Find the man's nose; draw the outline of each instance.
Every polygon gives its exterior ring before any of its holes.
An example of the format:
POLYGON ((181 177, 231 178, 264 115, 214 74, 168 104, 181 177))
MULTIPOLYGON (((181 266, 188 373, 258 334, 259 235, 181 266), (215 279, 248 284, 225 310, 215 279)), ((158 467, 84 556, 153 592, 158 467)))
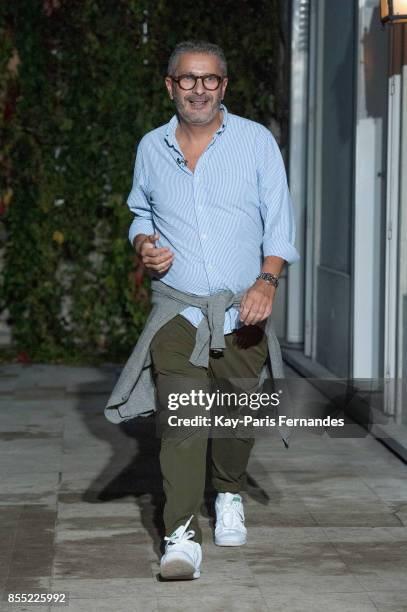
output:
POLYGON ((205 89, 203 85, 202 79, 197 79, 194 89, 194 92, 199 95, 200 95, 203 93, 205 93, 205 89))

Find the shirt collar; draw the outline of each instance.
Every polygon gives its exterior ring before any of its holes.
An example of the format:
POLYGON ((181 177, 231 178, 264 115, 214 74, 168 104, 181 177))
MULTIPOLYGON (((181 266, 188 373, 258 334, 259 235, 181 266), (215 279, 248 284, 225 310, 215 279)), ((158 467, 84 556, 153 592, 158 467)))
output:
MULTIPOLYGON (((176 146, 176 139, 175 132, 177 127, 179 123, 178 118, 176 114, 174 114, 168 123, 165 135, 165 139, 170 146, 176 146)), ((223 117, 222 122, 220 126, 215 133, 216 135, 222 133, 226 127, 228 120, 228 112, 226 107, 222 102, 220 105, 220 110, 223 111, 223 117)))

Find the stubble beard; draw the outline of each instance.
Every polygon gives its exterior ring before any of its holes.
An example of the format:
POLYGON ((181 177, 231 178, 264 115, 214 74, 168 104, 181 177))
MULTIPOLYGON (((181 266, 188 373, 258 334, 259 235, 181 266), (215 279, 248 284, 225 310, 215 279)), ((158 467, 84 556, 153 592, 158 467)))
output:
POLYGON ((191 96, 191 99, 201 100, 207 100, 201 110, 193 110, 189 101, 188 100, 188 96, 184 97, 174 94, 173 98, 177 113, 185 122, 193 124, 206 124, 211 122, 217 115, 219 113, 221 101, 221 95, 213 96, 203 95, 205 96, 191 96))

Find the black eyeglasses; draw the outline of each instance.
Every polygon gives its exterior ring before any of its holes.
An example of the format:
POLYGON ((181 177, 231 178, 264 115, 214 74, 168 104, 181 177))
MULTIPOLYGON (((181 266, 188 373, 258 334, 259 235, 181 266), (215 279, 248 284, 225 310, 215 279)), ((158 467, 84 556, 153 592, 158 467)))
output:
POLYGON ((177 77, 169 77, 178 84, 181 89, 186 90, 192 90, 195 86, 198 80, 200 78, 205 89, 213 91, 217 89, 225 77, 220 76, 215 74, 210 74, 198 76, 191 74, 184 74, 177 77))

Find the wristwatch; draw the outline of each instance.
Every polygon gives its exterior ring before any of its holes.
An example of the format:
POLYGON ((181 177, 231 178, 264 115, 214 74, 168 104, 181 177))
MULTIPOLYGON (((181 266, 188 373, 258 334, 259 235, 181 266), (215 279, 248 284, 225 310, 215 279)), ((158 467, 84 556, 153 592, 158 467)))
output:
POLYGON ((271 284, 276 288, 278 287, 279 281, 279 277, 273 274, 265 272, 262 272, 257 276, 256 280, 261 279, 271 284))

